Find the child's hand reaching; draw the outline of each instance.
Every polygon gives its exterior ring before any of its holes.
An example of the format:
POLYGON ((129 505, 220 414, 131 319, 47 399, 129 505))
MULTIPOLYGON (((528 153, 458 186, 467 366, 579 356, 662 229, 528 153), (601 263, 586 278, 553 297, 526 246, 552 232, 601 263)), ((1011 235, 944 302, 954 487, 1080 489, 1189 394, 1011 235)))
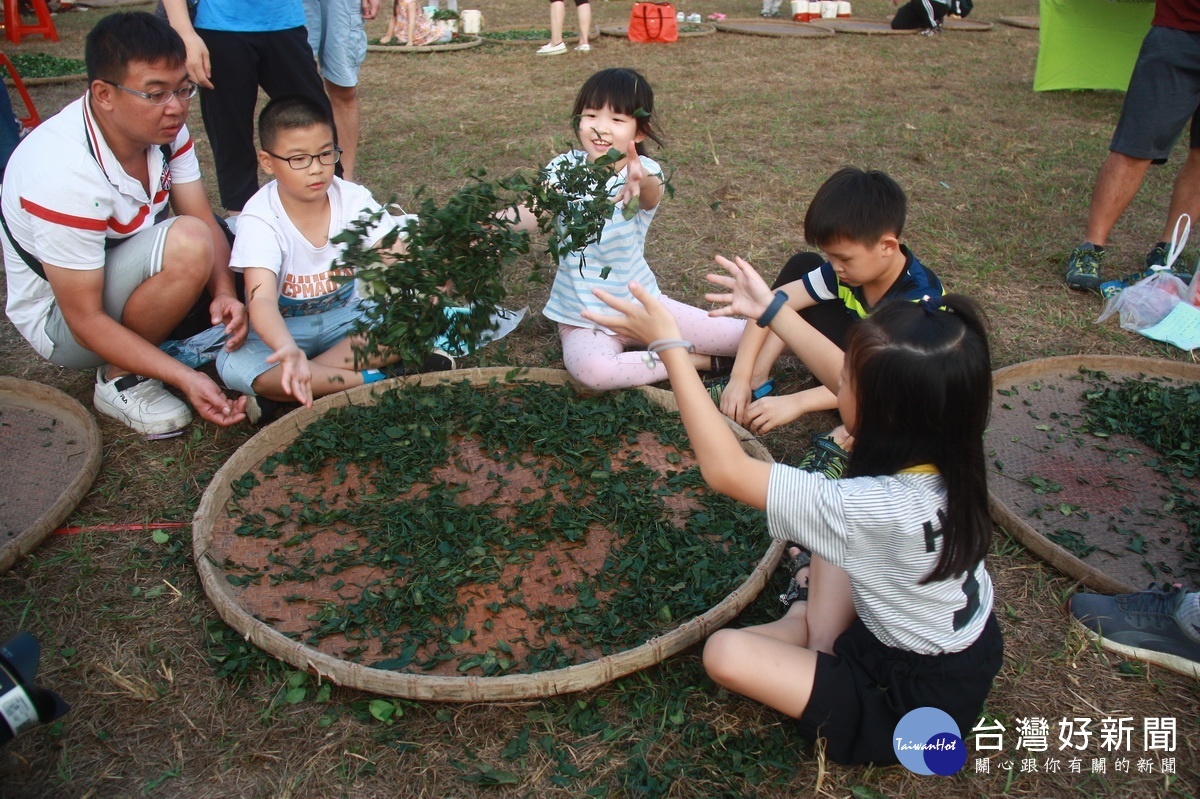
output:
POLYGON ((709 282, 727 289, 732 293, 709 293, 705 295, 706 301, 724 306, 710 311, 710 316, 739 316, 756 320, 761 316, 773 299, 774 293, 752 266, 739 256, 733 262, 721 256, 715 256, 716 262, 729 273, 728 275, 708 274, 707 278, 709 282))
POLYGON ((622 212, 626 219, 631 219, 640 206, 641 183, 645 176, 645 170, 636 149, 636 142, 630 141, 626 155, 626 173, 624 185, 620 189, 613 201, 618 205, 624 203, 622 212))
POLYGON ((610 329, 621 335, 646 343, 657 340, 676 339, 680 337, 679 327, 672 313, 636 281, 629 284, 630 293, 637 299, 638 303, 620 299, 601 289, 595 289, 593 294, 622 315, 616 316, 606 316, 590 311, 582 311, 584 318, 610 329))
POLYGON ((275 351, 266 359, 268 363, 281 365, 282 369, 280 378, 283 391, 305 406, 311 408, 313 400, 311 384, 312 378, 311 371, 307 357, 293 342, 275 351))

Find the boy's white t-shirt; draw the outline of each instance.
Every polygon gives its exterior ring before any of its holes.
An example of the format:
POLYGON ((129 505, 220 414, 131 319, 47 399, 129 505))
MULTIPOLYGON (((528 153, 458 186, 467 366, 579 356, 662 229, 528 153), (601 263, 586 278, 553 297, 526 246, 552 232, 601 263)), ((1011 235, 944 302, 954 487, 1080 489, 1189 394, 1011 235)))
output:
MULTIPOLYGON (((230 268, 239 271, 252 267, 269 269, 276 274, 281 309, 295 308, 296 313, 284 315, 303 315, 324 310, 326 304, 311 302, 337 294, 341 305, 353 296, 354 282, 335 282, 332 277, 354 274, 350 268, 338 266, 344 245, 331 241, 354 221, 379 211, 380 206, 365 187, 335 177, 328 191, 330 206, 329 236, 324 246, 315 246, 303 236, 288 216, 280 199, 276 180, 266 184, 246 203, 237 223, 237 232, 231 252, 230 268)), ((375 247, 398 223, 386 212, 369 232, 365 247, 375 247)))

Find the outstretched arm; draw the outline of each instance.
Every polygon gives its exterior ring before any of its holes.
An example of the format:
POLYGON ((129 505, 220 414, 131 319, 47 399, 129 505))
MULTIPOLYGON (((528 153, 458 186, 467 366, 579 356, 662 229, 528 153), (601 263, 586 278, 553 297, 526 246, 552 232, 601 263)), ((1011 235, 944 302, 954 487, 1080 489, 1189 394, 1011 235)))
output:
POLYGON ((251 323, 256 333, 273 351, 267 359, 268 363, 280 366, 279 380, 282 391, 307 407, 311 407, 313 401, 311 368, 305 353, 298 348, 279 310, 277 275, 267 268, 249 267, 244 270, 247 301, 251 323))
MULTIPOLYGON (((706 483, 715 490, 756 508, 765 509, 767 489, 771 465, 753 458, 745 453, 729 425, 714 404, 692 363, 687 349, 679 346, 660 351, 659 357, 667 369, 679 409, 706 483)), ((637 282, 628 285, 637 303, 619 299, 601 289, 594 292, 597 296, 621 315, 611 316, 585 311, 583 317, 626 336, 648 342, 679 338, 680 332, 673 315, 637 282)))
POLYGON ((617 204, 625 203, 627 205, 636 200, 640 209, 649 211, 657 206, 661 199, 664 183, 660 174, 648 175, 640 160, 636 148, 636 143, 630 142, 626 155, 626 172, 625 181, 614 199, 617 204))
MULTIPOLYGON (((768 321, 768 328, 778 335, 805 364, 817 379, 832 391, 837 391, 845 358, 844 353, 832 342, 800 316, 789 304, 783 304, 768 321)), ((774 300, 775 294, 749 263, 737 256, 733 262, 719 256, 715 259, 730 274, 726 275, 709 274, 707 280, 726 289, 729 293, 708 293, 705 300, 722 306, 709 312, 714 316, 743 316, 749 319, 758 320, 774 300)))

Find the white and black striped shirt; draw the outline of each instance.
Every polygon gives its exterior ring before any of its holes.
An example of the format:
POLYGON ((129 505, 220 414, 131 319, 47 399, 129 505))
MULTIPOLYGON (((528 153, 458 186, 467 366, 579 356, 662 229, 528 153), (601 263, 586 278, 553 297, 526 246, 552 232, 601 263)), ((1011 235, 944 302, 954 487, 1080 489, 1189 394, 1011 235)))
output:
POLYGON ((993 607, 993 585, 983 562, 956 578, 920 585, 920 581, 934 569, 943 547, 938 511, 945 507, 945 487, 938 473, 902 473, 897 475, 833 480, 778 463, 771 468, 767 500, 768 527, 772 537, 802 544, 822 558, 844 569, 849 574, 855 609, 867 628, 885 645, 923 654, 938 654, 961 651, 977 639, 993 607))

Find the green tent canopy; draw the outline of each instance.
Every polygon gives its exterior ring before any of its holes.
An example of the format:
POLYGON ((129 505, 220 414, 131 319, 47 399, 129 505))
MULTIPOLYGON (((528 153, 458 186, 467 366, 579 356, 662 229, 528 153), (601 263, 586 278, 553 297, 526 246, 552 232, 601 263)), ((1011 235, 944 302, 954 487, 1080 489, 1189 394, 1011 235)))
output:
POLYGON ((1143 39, 1149 29, 1155 5, 1149 0, 1040 0, 1040 42, 1034 84, 1034 91, 1069 89, 1099 89, 1126 90, 1143 39))

